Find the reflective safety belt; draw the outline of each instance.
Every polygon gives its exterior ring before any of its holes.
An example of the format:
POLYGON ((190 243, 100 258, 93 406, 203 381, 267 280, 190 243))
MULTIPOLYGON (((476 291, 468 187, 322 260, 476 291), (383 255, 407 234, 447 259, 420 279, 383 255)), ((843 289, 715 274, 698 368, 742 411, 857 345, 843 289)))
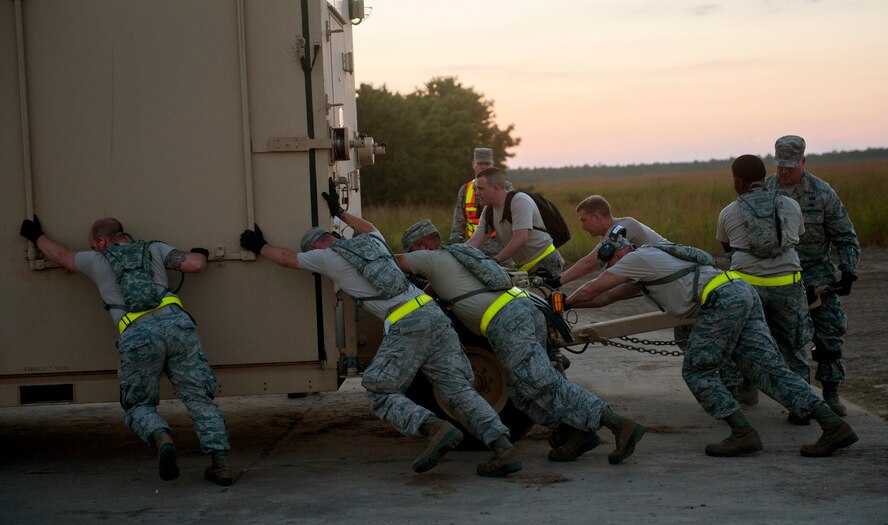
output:
POLYGON ((414 311, 418 309, 432 300, 432 297, 426 294, 422 294, 406 302, 398 307, 391 313, 387 316, 384 322, 384 330, 385 334, 388 334, 390 327, 414 311))
POLYGON ((542 254, 536 258, 529 262, 523 265, 518 268, 519 271, 528 271, 539 262, 544 258, 550 254, 555 251, 554 244, 550 244, 542 254))
POLYGON ((710 293, 722 285, 735 279, 740 279, 739 272, 730 271, 726 271, 710 280, 705 286, 701 295, 701 305, 706 303, 706 301, 710 293))
POLYGON ((734 271, 732 272, 736 276, 754 286, 773 287, 784 286, 798 283, 801 279, 801 272, 796 272, 786 275, 771 277, 764 277, 756 276, 740 272, 734 271))
POLYGON ((184 309, 180 300, 176 295, 166 295, 157 307, 147 310, 136 312, 128 312, 122 317, 118 323, 119 334, 121 334, 140 317, 151 312, 155 311, 170 305, 175 304, 184 310, 184 309))
POLYGON ((530 297, 528 292, 517 287, 514 287, 504 293, 493 302, 485 311, 482 317, 480 325, 480 331, 482 335, 486 337, 487 327, 497 313, 507 304, 517 297, 530 297))

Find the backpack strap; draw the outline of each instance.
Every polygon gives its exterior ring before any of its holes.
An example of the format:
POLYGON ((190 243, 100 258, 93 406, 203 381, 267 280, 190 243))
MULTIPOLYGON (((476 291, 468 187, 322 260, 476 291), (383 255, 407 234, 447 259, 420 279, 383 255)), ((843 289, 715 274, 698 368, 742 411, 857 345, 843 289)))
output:
POLYGON ((486 292, 496 293, 496 292, 489 290, 485 287, 479 289, 468 292, 449 300, 439 299, 445 306, 449 307, 458 302, 476 295, 486 292))
MULTIPOLYGON (((507 221, 511 223, 512 222, 511 205, 512 200, 517 193, 527 193, 516 190, 512 190, 507 193, 506 199, 504 205, 503 214, 500 222, 507 221)), ((485 215, 486 229, 486 233, 490 234, 490 230, 493 219, 493 213, 492 206, 486 206, 485 215)), ((534 226, 532 226, 532 229, 546 233, 549 233, 547 229, 534 226)), ((542 212, 540 212, 541 216, 542 218, 542 212)))
POLYGON ((689 274, 694 273, 693 299, 699 300, 699 287, 700 265, 694 264, 686 268, 677 271, 667 276, 650 281, 636 283, 644 294, 662 311, 665 312, 665 310, 650 294, 648 287, 661 285, 673 282, 689 274))

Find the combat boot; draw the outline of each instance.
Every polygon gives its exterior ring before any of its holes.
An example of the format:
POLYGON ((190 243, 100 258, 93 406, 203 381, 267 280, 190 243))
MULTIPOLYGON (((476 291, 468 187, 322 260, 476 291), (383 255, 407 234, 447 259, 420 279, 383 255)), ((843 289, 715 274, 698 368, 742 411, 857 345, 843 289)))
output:
POLYGON ((159 475, 162 480, 169 481, 177 479, 180 473, 177 464, 177 456, 175 447, 172 438, 166 429, 160 429, 151 434, 158 451, 158 455, 159 475))
POLYGON ((731 426, 731 435, 720 443, 708 444, 705 448, 705 452, 708 456, 721 457, 732 457, 761 451, 763 447, 760 437, 757 432, 747 421, 741 410, 739 410, 723 420, 731 426))
POLYGON ((838 393, 838 383, 834 382, 822 382, 823 387, 822 391, 824 400, 836 415, 843 417, 847 415, 847 409, 840 401, 838 393))
POLYGON ((204 474, 205 479, 221 486, 229 486, 233 484, 234 480, 228 457, 228 451, 214 451, 212 454, 212 462, 211 466, 207 467, 204 474))
POLYGON ((549 461, 558 462, 566 462, 573 461, 586 452, 591 450, 598 446, 602 441, 595 431, 583 431, 570 426, 566 426, 563 444, 549 451, 548 456, 549 461))
POLYGON ((518 457, 517 451, 508 439, 503 435, 490 445, 493 450, 493 455, 490 460, 486 463, 478 465, 476 471, 478 475, 486 477, 502 477, 512 473, 520 471, 523 467, 521 460, 518 457))
POLYGON ((425 472, 435 467, 441 460, 445 454, 459 445, 463 438, 463 433, 452 424, 435 417, 421 427, 421 432, 428 437, 428 445, 424 451, 419 455, 413 463, 413 470, 418 473, 425 472))
POLYGON ((823 431, 821 437, 813 445, 805 445, 800 448, 800 455, 807 457, 828 457, 841 448, 845 448, 860 440, 851 426, 840 418, 826 403, 818 403, 814 411, 814 417, 820 425, 823 431))
POLYGON ((630 456, 634 452, 635 446, 645 433, 645 428, 631 419, 615 414, 608 406, 602 414, 601 419, 601 424, 613 432, 615 437, 615 449, 607 455, 609 464, 618 464, 630 456))

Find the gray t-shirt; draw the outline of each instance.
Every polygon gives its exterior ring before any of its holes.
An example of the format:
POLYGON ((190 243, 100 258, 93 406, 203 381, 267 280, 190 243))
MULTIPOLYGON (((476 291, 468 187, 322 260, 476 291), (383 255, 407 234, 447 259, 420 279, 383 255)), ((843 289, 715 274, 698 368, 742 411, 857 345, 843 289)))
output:
MULTIPOLYGON (((637 247, 652 243, 666 241, 666 239, 644 224, 631 217, 621 217, 613 219, 613 226, 623 226, 626 230, 626 237, 628 241, 637 247)), ((599 249, 604 241, 604 237, 595 248, 595 250, 599 249)))
MULTIPOLYGON (((362 276, 354 266, 332 249, 326 248, 297 254, 300 267, 309 271, 318 273, 333 280, 345 293, 356 299, 379 296, 379 292, 367 279, 362 276)), ((385 319, 391 311, 410 300, 424 293, 411 284, 407 291, 389 299, 382 299, 366 301, 362 304, 371 314, 381 319, 385 319)), ((384 240, 381 234, 377 230, 368 234, 384 240)))
MULTIPOLYGON (((670 255, 655 247, 650 246, 639 248, 625 255, 612 267, 606 271, 636 282, 648 282, 665 277, 695 264, 670 255)), ((670 315, 682 318, 694 316, 700 305, 699 298, 694 298, 695 273, 691 272, 679 279, 662 285, 650 286, 646 297, 670 315)), ((697 296, 701 295, 704 287, 709 281, 723 272, 711 266, 700 266, 700 275, 697 284, 697 296)))
MULTIPOLYGON (((510 204, 512 222, 501 222, 504 209, 493 208, 493 228, 502 247, 506 247, 512 238, 514 230, 524 229, 529 230, 526 244, 512 255, 512 261, 519 267, 539 257, 553 242, 552 237, 546 232, 534 228, 546 229, 537 205, 529 195, 519 192, 514 195, 510 204)), ((478 227, 482 232, 486 232, 486 214, 482 214, 478 227)))
MULTIPOLYGON (((782 233, 792 248, 777 257, 763 259, 756 257, 747 251, 734 251, 731 257, 731 264, 730 269, 757 276, 764 277, 787 275, 801 270, 799 257, 795 247, 804 231, 804 225, 799 204, 793 199, 783 195, 778 196, 782 203, 787 226, 782 233)), ((738 199, 727 206, 720 212, 717 224, 717 239, 722 242, 730 244, 732 248, 748 249, 750 245, 746 223, 743 218, 738 199)))
MULTIPOLYGON (((103 302, 108 305, 124 305, 123 295, 116 281, 116 276, 115 272, 105 256, 98 252, 90 250, 77 252, 75 256, 75 264, 78 270, 92 280, 96 285, 103 302)), ((151 256, 154 283, 159 292, 168 289, 168 282, 166 270, 164 263, 165 259, 174 248, 168 244, 158 241, 150 244, 149 249, 151 256)), ((126 312, 124 309, 112 308, 109 311, 116 325, 126 312)))
MULTIPOLYGON (((437 250, 420 250, 403 255, 414 273, 421 275, 428 279, 438 296, 445 300, 451 300, 462 295, 485 287, 473 274, 445 249, 437 250)), ((454 303, 451 308, 461 322, 475 334, 480 335, 480 325, 483 315, 487 309, 503 292, 483 292, 454 303)))

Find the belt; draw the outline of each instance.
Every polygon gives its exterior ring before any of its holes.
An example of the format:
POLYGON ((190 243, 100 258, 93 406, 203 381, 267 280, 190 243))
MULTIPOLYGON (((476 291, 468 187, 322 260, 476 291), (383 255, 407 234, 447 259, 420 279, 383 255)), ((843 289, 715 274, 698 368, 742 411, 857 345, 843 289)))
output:
POLYGON ((184 310, 184 309, 180 300, 176 295, 168 295, 163 298, 158 306, 151 309, 138 312, 128 312, 121 318, 118 324, 119 333, 121 334, 140 317, 143 321, 153 317, 143 318, 145 315, 161 309, 173 304, 177 305, 184 310))
POLYGON ((710 293, 720 286, 736 279, 740 279, 738 272, 730 271, 726 271, 710 280, 705 286, 701 295, 701 300, 700 298, 701 305, 705 303, 710 293))
POLYGON ((426 294, 422 294, 406 302, 399 306, 387 316, 384 322, 384 330, 386 334, 389 332, 390 327, 414 311, 418 309, 432 300, 430 296, 426 294))
POLYGON ((550 244, 544 251, 541 255, 529 262, 523 265, 518 268, 519 271, 527 271, 529 270, 538 263, 544 258, 550 254, 555 251, 554 244, 550 244))
POLYGON ((734 275, 754 286, 773 287, 784 286, 797 283, 801 280, 801 272, 796 272, 786 275, 771 277, 764 277, 756 276, 740 272, 734 271, 734 275))
POLYGON ((517 287, 514 287, 504 293, 493 302, 485 311, 482 317, 480 325, 480 331, 483 336, 486 336, 488 326, 494 317, 503 307, 514 299, 520 297, 530 297, 528 292, 517 287))

